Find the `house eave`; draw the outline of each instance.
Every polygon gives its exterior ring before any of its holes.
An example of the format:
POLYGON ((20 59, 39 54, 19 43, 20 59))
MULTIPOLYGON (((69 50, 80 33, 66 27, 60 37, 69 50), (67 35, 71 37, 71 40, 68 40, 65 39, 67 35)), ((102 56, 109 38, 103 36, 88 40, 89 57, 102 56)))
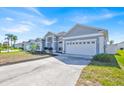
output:
POLYGON ((71 39, 82 38, 88 37, 99 36, 103 36, 103 34, 102 33, 98 33, 96 34, 92 34, 86 35, 74 36, 66 37, 62 38, 65 40, 67 39, 71 39))

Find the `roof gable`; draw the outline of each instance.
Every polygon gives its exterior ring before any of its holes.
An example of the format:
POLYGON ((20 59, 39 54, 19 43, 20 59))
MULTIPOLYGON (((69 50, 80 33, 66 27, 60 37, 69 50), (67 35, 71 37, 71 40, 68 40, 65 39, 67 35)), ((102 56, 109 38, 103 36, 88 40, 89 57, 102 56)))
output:
POLYGON ((59 36, 63 36, 67 33, 65 32, 60 32, 56 35, 59 37, 59 36))
POLYGON ((46 37, 50 35, 56 35, 54 33, 50 32, 49 32, 44 36, 46 37))
POLYGON ((66 37, 75 36, 84 35, 98 33, 100 31, 104 30, 102 29, 93 27, 81 25, 80 24, 76 24, 65 36, 66 37))

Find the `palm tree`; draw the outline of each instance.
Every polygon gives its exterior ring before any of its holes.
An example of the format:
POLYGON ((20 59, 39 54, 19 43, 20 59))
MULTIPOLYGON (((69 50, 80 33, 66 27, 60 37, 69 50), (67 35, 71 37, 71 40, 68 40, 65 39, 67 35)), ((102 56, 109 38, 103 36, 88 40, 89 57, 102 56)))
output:
POLYGON ((1 54, 2 47, 2 43, 0 43, 0 52, 1 54))
POLYGON ((13 34, 5 34, 6 38, 4 39, 6 39, 8 43, 7 47, 8 45, 7 49, 9 53, 10 42, 12 35, 13 34))
POLYGON ((10 46, 11 34, 6 34, 4 35, 8 37, 4 38, 7 40, 8 44, 8 46, 10 46))
POLYGON ((13 43, 12 45, 13 40, 13 36, 15 35, 11 34, 10 35, 11 47, 12 47, 13 43))
POLYGON ((15 49, 15 44, 18 38, 16 37, 18 36, 13 35, 13 40, 14 44, 13 45, 15 49))

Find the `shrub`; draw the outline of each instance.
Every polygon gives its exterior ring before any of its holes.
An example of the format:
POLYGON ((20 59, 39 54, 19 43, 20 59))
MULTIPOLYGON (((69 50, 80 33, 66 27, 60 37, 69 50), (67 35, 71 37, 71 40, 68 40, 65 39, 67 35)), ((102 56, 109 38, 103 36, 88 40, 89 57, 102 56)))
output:
POLYGON ((114 58, 114 55, 110 54, 98 54, 94 56, 92 60, 96 61, 105 62, 112 62, 114 58))
POLYGON ((2 50, 2 47, 0 47, 0 54, 2 50))
POLYGON ((32 43, 30 47, 31 49, 31 53, 35 53, 37 46, 35 43, 32 43))
POLYGON ((50 51, 54 49, 51 47, 47 50, 51 50, 50 51))
POLYGON ((48 47, 44 47, 44 50, 48 50, 48 47))

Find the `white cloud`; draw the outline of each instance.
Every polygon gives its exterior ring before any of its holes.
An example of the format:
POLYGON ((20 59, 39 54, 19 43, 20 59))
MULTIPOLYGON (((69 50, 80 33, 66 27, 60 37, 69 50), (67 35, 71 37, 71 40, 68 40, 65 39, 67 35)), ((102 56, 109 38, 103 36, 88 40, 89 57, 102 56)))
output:
POLYGON ((8 28, 4 28, 0 29, 3 31, 10 32, 22 32, 20 33, 25 32, 32 30, 30 29, 32 28, 28 25, 19 24, 13 27, 8 28))
POLYGON ((119 23, 117 24, 124 25, 124 21, 121 20, 117 22, 119 23))
POLYGON ((107 13, 102 16, 102 17, 107 19, 108 18, 112 18, 118 16, 124 15, 124 12, 120 13, 107 13))
POLYGON ((101 20, 110 19, 117 16, 124 15, 124 13, 116 13, 106 12, 108 13, 104 13, 97 15, 82 15, 82 14, 78 16, 74 16, 76 17, 72 18, 72 21, 80 23, 88 23, 89 22, 101 20))
POLYGON ((99 17, 104 19, 108 18, 111 18, 115 16, 115 14, 109 13, 102 15, 99 17))
POLYGON ((45 25, 51 25, 57 22, 57 20, 56 19, 52 20, 43 19, 45 20, 41 20, 41 24, 42 23, 45 25))
POLYGON ((3 43, 5 38, 4 36, 0 35, 0 43, 3 43))
MULTIPOLYGON (((15 42, 18 43, 23 43, 21 42, 26 41, 26 39, 20 39, 20 38, 15 42)), ((28 41, 28 40, 27 39, 27 41, 28 41)))
POLYGON ((3 14, 5 13, 7 17, 3 18, 0 19, 1 22, 2 20, 2 23, 0 23, 0 29, 1 31, 10 32, 22 33, 35 30, 37 29, 37 31, 39 31, 46 26, 52 25, 53 24, 57 22, 57 20, 55 19, 50 19, 46 17, 46 16, 41 13, 43 12, 38 11, 37 8, 23 8, 19 9, 19 11, 16 10, 18 9, 10 8, 2 8, 2 10, 1 10, 3 14), (25 9, 27 9, 26 11, 22 11, 25 9))
POLYGON ((37 8, 29 7, 24 8, 26 9, 33 12, 34 13, 35 13, 40 16, 44 16, 40 11, 39 12, 37 8))
POLYGON ((9 17, 6 17, 5 20, 8 21, 14 21, 14 19, 9 17))
POLYGON ((26 25, 34 26, 35 24, 30 21, 22 21, 19 23, 26 25))
MULTIPOLYGON (((57 22, 57 20, 55 19, 51 19, 51 20, 44 15, 43 16, 42 12, 40 12, 37 8, 25 7, 27 8, 23 8, 21 9, 26 9, 27 11, 28 12, 23 11, 19 11, 12 9, 6 8, 2 8, 4 12, 7 12, 8 14, 12 14, 17 18, 14 20, 19 19, 22 21, 23 21, 23 20, 28 22, 29 24, 29 22, 34 24, 39 23, 42 25, 51 25, 57 22)), ((12 18, 8 18, 10 17, 6 18, 8 20, 12 20, 12 18)))
POLYGON ((115 32, 110 34, 109 35, 109 40, 114 40, 115 44, 116 43, 122 42, 124 37, 123 33, 115 32))
POLYGON ((46 16, 41 13, 37 8, 27 7, 29 8, 25 8, 30 11, 31 11, 39 16, 37 17, 35 16, 34 20, 41 21, 38 23, 41 23, 45 25, 51 25, 57 22, 57 20, 56 19, 50 20, 47 18, 46 17, 46 16))

